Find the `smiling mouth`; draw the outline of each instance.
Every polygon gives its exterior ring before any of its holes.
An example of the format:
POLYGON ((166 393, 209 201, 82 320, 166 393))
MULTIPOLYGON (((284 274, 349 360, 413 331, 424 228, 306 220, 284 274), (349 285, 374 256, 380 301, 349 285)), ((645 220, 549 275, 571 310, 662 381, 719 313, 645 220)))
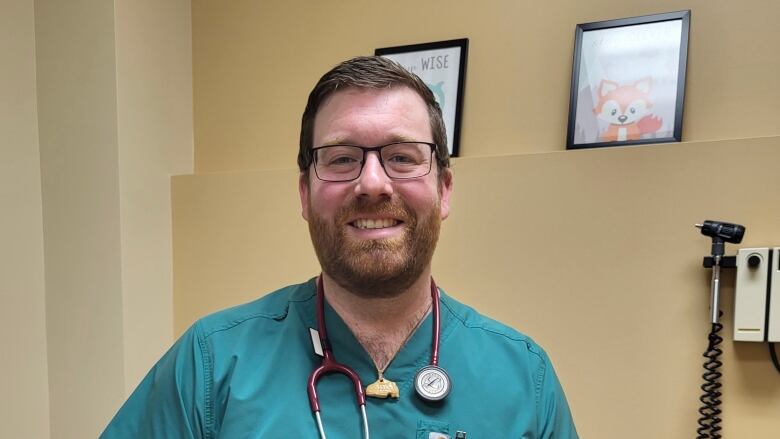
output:
POLYGON ((394 219, 358 219, 350 223, 353 227, 360 229, 379 229, 392 227, 397 225, 401 223, 401 221, 394 219))

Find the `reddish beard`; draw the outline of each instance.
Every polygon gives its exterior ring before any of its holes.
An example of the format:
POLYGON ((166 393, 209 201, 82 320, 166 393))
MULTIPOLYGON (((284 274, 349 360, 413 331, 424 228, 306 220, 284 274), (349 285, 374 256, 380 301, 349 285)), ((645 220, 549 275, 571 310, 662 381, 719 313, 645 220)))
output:
POLYGON ((364 199, 358 198, 338 211, 332 223, 314 213, 310 203, 309 229, 313 245, 323 271, 333 278, 337 284, 351 292, 363 297, 392 297, 401 293, 410 287, 430 264, 440 231, 439 201, 434 202, 431 207, 417 216, 407 204, 398 199, 389 200, 371 204, 364 199), (357 240, 346 234, 347 218, 354 218, 360 214, 377 215, 401 220, 404 228, 401 235, 393 238, 373 240, 357 240))

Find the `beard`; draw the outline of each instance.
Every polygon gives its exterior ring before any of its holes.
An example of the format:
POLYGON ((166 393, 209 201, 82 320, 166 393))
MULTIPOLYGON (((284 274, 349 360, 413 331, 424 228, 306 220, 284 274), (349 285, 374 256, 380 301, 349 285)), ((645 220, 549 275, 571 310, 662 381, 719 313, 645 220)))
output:
POLYGON ((407 290, 430 264, 438 238, 441 223, 438 200, 418 216, 401 200, 393 199, 371 204, 360 197, 343 207, 336 213, 334 221, 330 222, 315 213, 309 202, 310 211, 309 230, 314 248, 323 271, 333 278, 337 284, 356 295, 367 298, 384 298, 396 296, 407 290), (402 220, 403 232, 397 237, 373 240, 359 240, 348 236, 346 219, 361 214, 373 214, 402 220))

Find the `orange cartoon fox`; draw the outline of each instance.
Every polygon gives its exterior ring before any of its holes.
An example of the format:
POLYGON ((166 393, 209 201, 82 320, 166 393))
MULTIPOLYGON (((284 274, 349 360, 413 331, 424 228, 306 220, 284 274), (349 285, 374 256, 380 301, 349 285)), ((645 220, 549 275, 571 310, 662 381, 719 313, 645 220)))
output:
POLYGON ((649 98, 652 80, 649 76, 629 85, 620 86, 616 81, 602 80, 598 88, 599 101, 593 110, 598 118, 609 123, 609 127, 600 135, 600 140, 607 142, 633 140, 640 139, 643 134, 656 132, 662 126, 662 119, 651 115, 652 103, 649 98))

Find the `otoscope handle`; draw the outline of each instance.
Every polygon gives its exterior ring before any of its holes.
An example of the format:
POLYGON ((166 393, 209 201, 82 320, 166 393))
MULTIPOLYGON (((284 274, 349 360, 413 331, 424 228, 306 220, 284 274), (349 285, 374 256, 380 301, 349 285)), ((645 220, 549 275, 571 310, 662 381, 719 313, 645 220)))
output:
POLYGON ((713 256, 714 264, 712 268, 711 295, 711 323, 715 324, 719 322, 719 298, 720 276, 720 272, 721 268, 720 263, 720 256, 713 256))

